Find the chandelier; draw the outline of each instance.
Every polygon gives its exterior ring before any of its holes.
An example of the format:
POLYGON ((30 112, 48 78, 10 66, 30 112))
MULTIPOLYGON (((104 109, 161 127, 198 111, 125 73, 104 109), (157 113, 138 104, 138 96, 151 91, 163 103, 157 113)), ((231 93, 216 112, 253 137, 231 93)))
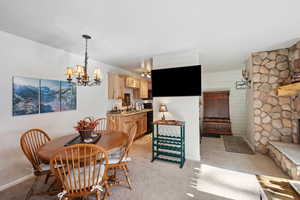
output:
POLYGON ((151 78, 151 67, 152 69, 151 64, 152 66, 151 61, 152 60, 147 60, 149 61, 143 61, 141 64, 141 71, 142 69, 141 76, 144 77, 151 78))
POLYGON ((93 80, 91 80, 89 75, 88 74, 87 65, 88 67, 88 61, 87 44, 89 39, 91 39, 91 36, 87 35, 82 35, 82 36, 85 40, 85 55, 84 66, 80 65, 78 65, 75 67, 67 67, 66 72, 67 80, 70 84, 72 81, 74 77, 77 81, 77 85, 80 86, 99 86, 101 83, 101 72, 99 68, 97 69, 95 69, 93 76, 93 80))
POLYGON ((151 72, 142 72, 141 75, 143 77, 151 78, 151 72))

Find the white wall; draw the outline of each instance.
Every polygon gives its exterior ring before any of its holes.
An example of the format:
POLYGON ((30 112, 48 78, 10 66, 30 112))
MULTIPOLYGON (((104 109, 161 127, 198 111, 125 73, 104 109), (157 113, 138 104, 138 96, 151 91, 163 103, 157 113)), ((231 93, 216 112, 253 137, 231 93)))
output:
POLYGON ((31 166, 20 151, 19 140, 20 135, 26 130, 32 128, 43 128, 52 138, 74 132, 73 127, 76 122, 83 117, 90 115, 101 117, 105 116, 106 112, 111 108, 111 103, 107 97, 107 71, 113 71, 123 73, 129 73, 118 68, 91 60, 89 60, 89 68, 92 73, 94 67, 100 67, 104 76, 104 81, 100 87, 92 87, 78 88, 78 106, 76 111, 71 111, 12 117, 12 76, 18 76, 31 77, 43 79, 65 80, 64 71, 67 66, 72 66, 83 63, 83 57, 68 53, 62 50, 53 48, 22 38, 6 33, 0 31, 0 40, 1 42, 0 55, 1 77, 0 82, 0 120, 1 124, 0 133, 0 187, 24 176, 31 173, 31 166))
MULTIPOLYGON (((247 128, 247 117, 246 94, 246 90, 236 89, 235 86, 235 81, 241 80, 242 76, 241 74, 241 70, 229 70, 231 71, 210 72, 206 72, 202 73, 202 91, 215 91, 230 90, 230 117, 232 125, 232 129, 233 135, 246 136, 247 128)), ((203 115, 201 108, 201 117, 201 119, 203 115)))
POLYGON ((157 69, 172 68, 177 67, 188 66, 199 65, 199 54, 197 50, 191 50, 187 51, 183 51, 179 52, 169 53, 158 55, 153 57, 153 69, 157 69))
MULTIPOLYGON (((164 97, 154 98, 153 100, 154 120, 160 119, 160 114, 158 111, 159 105, 164 102, 168 108, 168 112, 166 115, 166 119, 182 120, 186 122, 185 140, 186 146, 186 158, 192 160, 200 160, 200 147, 199 114, 199 96, 195 96, 191 97, 164 97)), ((153 69, 157 69, 186 66, 197 65, 199 64, 199 59, 197 51, 189 51, 187 52, 174 53, 159 55, 153 57, 153 69)))
POLYGON ((186 158, 192 160, 200 160, 200 145, 199 140, 200 142, 199 133, 200 135, 199 126, 199 97, 195 96, 189 97, 155 97, 153 101, 153 106, 154 120, 158 120, 161 119, 161 113, 159 113, 159 104, 166 104, 169 112, 165 113, 166 119, 169 120, 178 120, 186 122, 185 131, 186 154, 186 158))

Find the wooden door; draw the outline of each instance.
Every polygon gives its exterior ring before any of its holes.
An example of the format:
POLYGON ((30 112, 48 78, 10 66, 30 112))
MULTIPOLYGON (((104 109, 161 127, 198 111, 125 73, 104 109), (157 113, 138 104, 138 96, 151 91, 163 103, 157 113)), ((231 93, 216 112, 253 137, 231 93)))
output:
POLYGON ((203 128, 202 133, 207 134, 231 134, 230 112, 229 111, 229 96, 230 92, 228 91, 216 91, 212 92, 204 92, 203 94, 204 102, 203 107, 204 111, 203 118, 203 128))
POLYGON ((205 92, 203 93, 204 101, 204 118, 230 119, 229 118, 229 91, 219 91, 215 92, 205 92))

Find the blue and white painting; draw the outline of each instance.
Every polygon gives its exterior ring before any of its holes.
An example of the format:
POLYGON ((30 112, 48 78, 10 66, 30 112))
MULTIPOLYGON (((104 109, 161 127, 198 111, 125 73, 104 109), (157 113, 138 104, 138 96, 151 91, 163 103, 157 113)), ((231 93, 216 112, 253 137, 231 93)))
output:
POLYGON ((60 81, 54 80, 41 80, 40 85, 40 112, 42 113, 55 112, 59 112, 60 110, 60 81))
POLYGON ((35 114, 39 113, 39 92, 40 80, 38 79, 27 78, 21 77, 13 77, 13 116, 26 115, 31 114, 35 114))
POLYGON ((63 81, 59 82, 61 83, 61 111, 76 110, 77 108, 77 97, 76 84, 63 81))

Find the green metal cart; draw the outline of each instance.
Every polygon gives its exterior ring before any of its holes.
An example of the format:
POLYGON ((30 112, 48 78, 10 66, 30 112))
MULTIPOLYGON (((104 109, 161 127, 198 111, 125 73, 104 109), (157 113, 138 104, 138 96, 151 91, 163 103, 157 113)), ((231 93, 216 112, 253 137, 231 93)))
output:
POLYGON ((152 162, 155 160, 161 160, 180 164, 180 168, 182 168, 185 162, 185 122, 181 121, 169 120, 161 120, 153 122, 153 126, 154 126, 152 134, 152 162))

